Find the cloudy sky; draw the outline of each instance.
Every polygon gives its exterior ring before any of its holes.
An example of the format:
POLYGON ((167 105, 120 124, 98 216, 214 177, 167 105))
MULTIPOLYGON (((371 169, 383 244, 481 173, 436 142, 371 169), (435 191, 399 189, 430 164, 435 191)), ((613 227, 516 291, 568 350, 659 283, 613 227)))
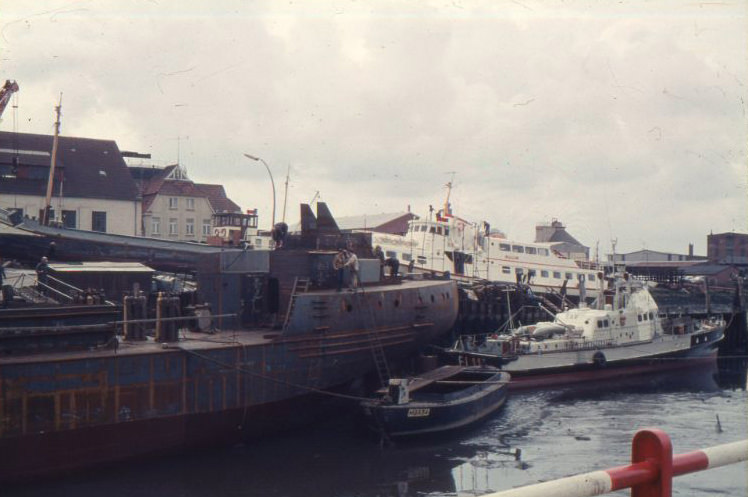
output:
POLYGON ((273 173, 277 191, 277 219, 282 218, 284 177, 290 167, 287 222, 298 220, 298 204, 320 196, 338 216, 413 210, 420 215, 443 203, 446 184, 455 172, 452 199, 455 213, 472 221, 486 220, 515 239, 532 241, 535 223, 560 219, 581 242, 608 254, 614 238, 619 252, 647 249, 685 253, 692 242, 698 254, 706 254, 706 234, 730 231, 748 232, 747 90, 748 2, 624 1, 308 1, 304 2, 123 0, 59 1, 4 0, 0 6, 0 79, 18 80, 17 111, 6 110, 0 129, 51 134, 56 102, 62 92, 62 135, 115 140, 121 149, 152 154, 154 164, 182 163, 194 181, 224 184, 230 197, 244 208, 259 207, 263 225, 269 225, 272 193, 269 177, 262 164, 246 159, 243 152, 264 158, 273 173))

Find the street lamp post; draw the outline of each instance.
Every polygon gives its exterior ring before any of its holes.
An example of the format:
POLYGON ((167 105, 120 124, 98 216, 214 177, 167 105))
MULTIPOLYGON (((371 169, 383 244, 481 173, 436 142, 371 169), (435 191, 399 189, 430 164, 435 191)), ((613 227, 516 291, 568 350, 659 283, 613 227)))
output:
POLYGON ((265 167, 270 177, 272 187, 273 197, 272 219, 271 230, 275 227, 276 202, 276 194, 273 176, 270 169, 268 165, 262 158, 258 157, 245 153, 244 152, 244 156, 254 161, 258 161, 262 163, 265 167))

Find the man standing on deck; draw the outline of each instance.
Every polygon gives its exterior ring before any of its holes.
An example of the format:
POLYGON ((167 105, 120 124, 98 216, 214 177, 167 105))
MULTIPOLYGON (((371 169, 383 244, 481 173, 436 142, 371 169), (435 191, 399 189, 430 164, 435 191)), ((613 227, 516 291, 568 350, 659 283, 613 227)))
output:
POLYGON ((48 259, 46 256, 41 258, 41 261, 37 265, 35 269, 37 276, 38 289, 40 293, 45 294, 46 290, 48 266, 48 259))
POLYGON ((336 271, 337 281, 337 291, 341 292, 344 278, 344 268, 346 264, 346 252, 343 248, 339 248, 338 252, 335 256, 333 260, 333 267, 336 271))
POLYGON ((359 281, 359 268, 360 270, 359 262, 357 256, 353 252, 346 250, 347 260, 345 264, 350 269, 351 273, 351 280, 350 289, 355 292, 358 287, 359 281))
POLYGON ((385 257, 384 253, 380 245, 377 245, 374 250, 374 256, 379 260, 380 266, 380 280, 383 279, 384 275, 385 257))

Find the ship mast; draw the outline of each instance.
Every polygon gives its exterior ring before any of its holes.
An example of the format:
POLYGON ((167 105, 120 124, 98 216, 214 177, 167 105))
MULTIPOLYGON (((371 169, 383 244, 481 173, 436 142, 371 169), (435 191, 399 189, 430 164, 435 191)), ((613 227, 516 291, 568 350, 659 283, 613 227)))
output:
POLYGON ((450 181, 445 185, 447 188, 447 194, 444 205, 444 211, 443 209, 444 216, 451 216, 451 210, 449 206, 449 201, 451 193, 451 189, 453 185, 454 175, 457 174, 453 171, 446 174, 451 174, 450 181))
POLYGON ((284 202, 283 207, 282 222, 286 223, 285 222, 286 212, 287 200, 287 196, 289 180, 290 170, 290 163, 287 168, 287 173, 285 183, 284 202))
POLYGON ((48 225, 50 220, 49 218, 51 207, 51 199, 53 188, 56 159, 60 126, 61 103, 62 93, 61 93, 58 105, 55 107, 56 117, 56 121, 54 124, 54 132, 53 145, 51 155, 50 171, 49 174, 45 200, 45 205, 42 220, 42 225, 48 225))

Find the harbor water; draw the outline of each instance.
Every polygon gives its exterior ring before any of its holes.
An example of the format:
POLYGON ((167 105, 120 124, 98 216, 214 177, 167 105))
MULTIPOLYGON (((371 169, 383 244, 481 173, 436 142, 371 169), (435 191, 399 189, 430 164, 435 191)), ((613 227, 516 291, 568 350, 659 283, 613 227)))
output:
MULTIPOLYGON (((687 374, 655 376, 628 382, 617 381, 571 388, 513 393, 505 407, 488 421, 457 434, 391 445, 381 444, 377 437, 362 431, 354 411, 345 405, 336 406, 322 421, 310 427, 271 436, 247 444, 144 459, 4 488, 2 494, 7 497, 33 496, 122 497, 146 496, 161 497, 244 496, 283 497, 474 496, 590 471, 629 464, 632 437, 639 428, 654 427, 664 430, 671 438, 675 454, 728 443, 748 438, 748 401, 745 358, 694 369, 687 374)), ((672 494, 684 496, 748 495, 748 464, 740 463, 675 478, 672 494)), ((629 495, 628 489, 616 495, 629 495)))

